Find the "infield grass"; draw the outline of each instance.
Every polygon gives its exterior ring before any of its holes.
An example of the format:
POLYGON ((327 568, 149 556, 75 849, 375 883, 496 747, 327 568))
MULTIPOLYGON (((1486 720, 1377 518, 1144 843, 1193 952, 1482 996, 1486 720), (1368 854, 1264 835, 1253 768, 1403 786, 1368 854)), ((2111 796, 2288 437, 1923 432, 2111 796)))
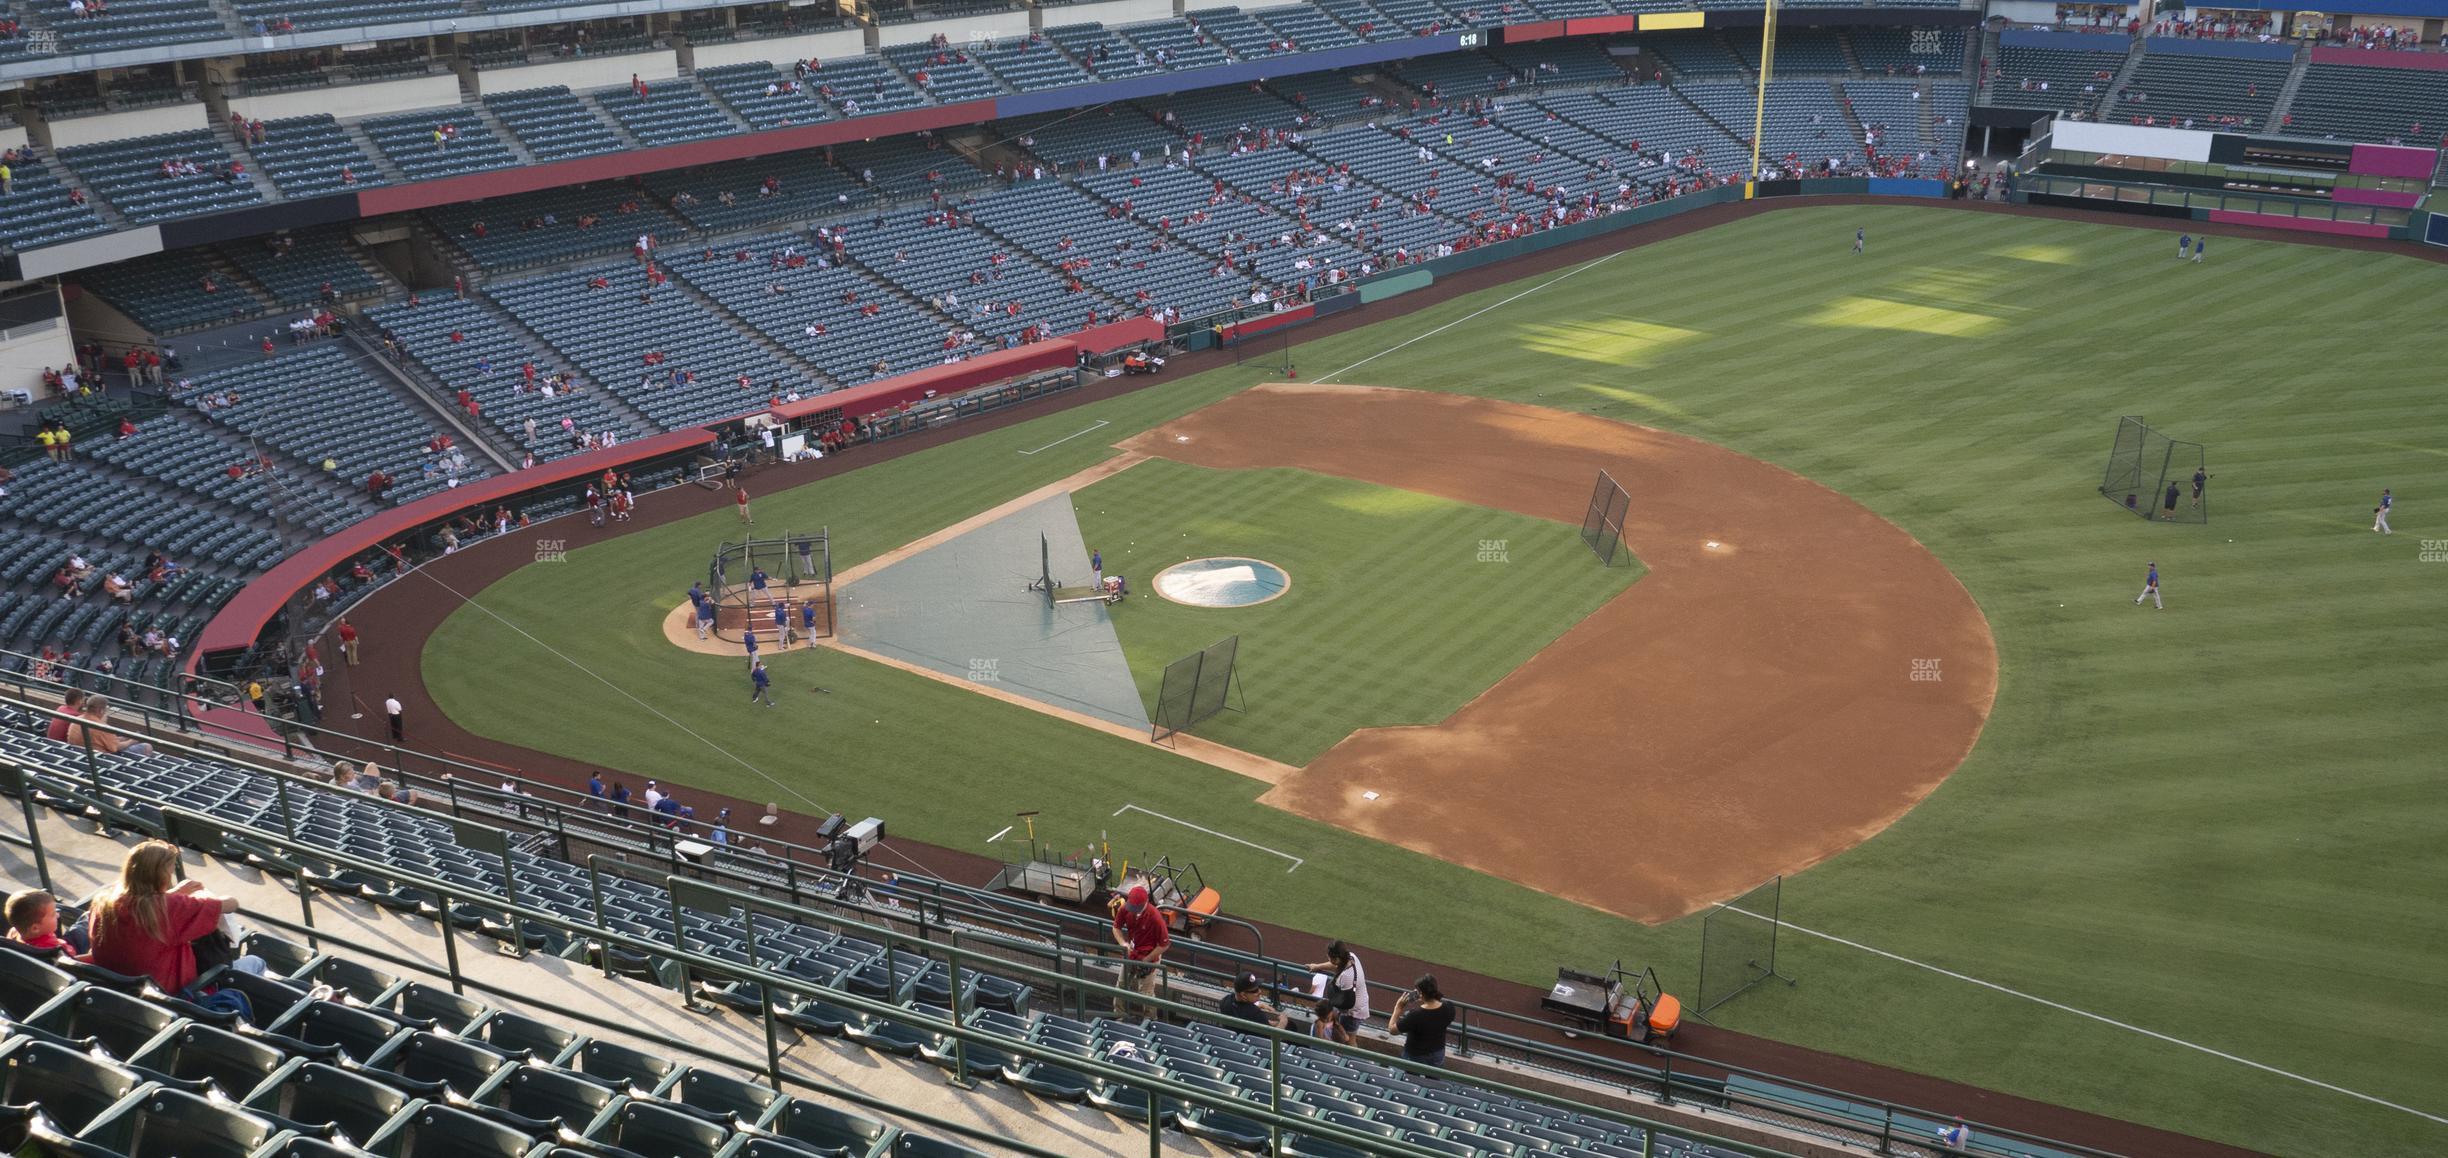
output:
POLYGON ((1438 723, 1637 579, 1639 565, 1600 567, 1571 525, 1297 469, 1216 470, 1153 458, 1076 492, 1075 505, 1087 542, 1103 551, 1108 573, 1131 576, 1135 596, 1112 615, 1127 658, 1153 720, 1164 666, 1228 635, 1241 635, 1236 668, 1247 710, 1224 713, 1197 729, 1201 737, 1297 766, 1306 764, 1356 729, 1438 723), (1185 560, 1228 555, 1255 557, 1287 569, 1292 585, 1282 598, 1243 608, 1202 608, 1170 602, 1152 591, 1158 571, 1185 560))
MULTIPOLYGON (((2233 240, 2205 265, 2177 264, 2161 231, 1892 206, 1792 209, 1629 251, 1465 322, 1537 281, 1482 292, 1292 351, 1312 376, 1458 321, 1340 380, 1464 392, 1597 412, 1709 439, 1836 487, 1916 535, 1957 573, 1990 619, 2003 669, 1994 715, 1962 769, 1887 832, 1787 882, 1789 921, 2062 1004, 2056 1008, 1795 931, 1781 946, 1798 988, 1765 987, 1718 1012, 1729 1027, 2287 1155, 2438 1155, 2448 1144, 2448 768, 2438 756, 2448 738, 2448 562, 2424 562, 2424 536, 2448 539, 2448 401, 2429 334, 2429 304, 2448 299, 2448 269, 2407 257, 2233 240), (2207 527, 2150 524, 2116 511, 2093 490, 2120 414, 2209 445, 2213 516, 2207 527), (2150 560, 2166 576, 2167 611, 2132 604, 2150 560), (2190 1042, 2406 1108, 2396 1109, 2168 1041, 2190 1042), (2401 496, 2393 538, 2367 530, 2382 486, 2401 496), (1848 253, 1855 227, 1868 227, 1870 253, 1848 253)), ((829 654, 789 654, 775 665, 789 712, 749 712, 736 661, 675 653, 656 628, 730 520, 720 512, 523 569, 480 594, 428 642, 427 681, 454 719, 489 735, 684 783, 887 816, 898 834, 974 850, 1017 809, 1042 808, 1039 832, 1199 860, 1233 911, 1543 986, 1556 965, 1645 960, 1689 995, 1698 922, 1646 929, 1255 804, 1260 785, 934 682, 829 654), (1127 801, 1310 858, 1297 875, 1270 856, 1115 808, 1127 801)), ((1105 444, 1246 387, 1261 371, 1229 367, 758 499, 761 526, 831 524, 845 565, 1103 459, 1105 444), (1023 457, 1102 418, 1108 429, 1023 457)))

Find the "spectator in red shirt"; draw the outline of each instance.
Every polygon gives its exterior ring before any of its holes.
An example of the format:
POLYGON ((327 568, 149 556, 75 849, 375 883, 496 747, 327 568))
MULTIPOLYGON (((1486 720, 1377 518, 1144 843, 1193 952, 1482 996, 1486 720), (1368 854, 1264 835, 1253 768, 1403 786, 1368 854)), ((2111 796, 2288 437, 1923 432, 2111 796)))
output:
MULTIPOLYGON (((124 860, 120 882, 103 890, 94 900, 88 922, 93 964, 122 973, 147 977, 167 993, 186 995, 198 976, 192 941, 216 933, 221 917, 238 912, 238 900, 205 894, 197 880, 178 880, 180 854, 176 844, 152 839, 133 848, 124 860)), ((265 967, 260 957, 238 957, 232 968, 260 975, 265 967)))
POLYGON ((5 918, 9 926, 8 939, 40 952, 65 950, 74 951, 71 943, 59 936, 57 901, 49 892, 38 889, 29 889, 8 895, 5 908, 5 918))
POLYGON ((65 742, 69 726, 80 717, 87 694, 84 690, 72 688, 66 691, 61 706, 46 726, 45 733, 48 739, 65 742))
POLYGON ((1133 886, 1114 912, 1113 935, 1116 944, 1126 949, 1127 957, 1123 980, 1125 987, 1152 997, 1156 994, 1157 978, 1162 958, 1170 944, 1169 928, 1163 914, 1150 903, 1148 891, 1144 886, 1133 886))

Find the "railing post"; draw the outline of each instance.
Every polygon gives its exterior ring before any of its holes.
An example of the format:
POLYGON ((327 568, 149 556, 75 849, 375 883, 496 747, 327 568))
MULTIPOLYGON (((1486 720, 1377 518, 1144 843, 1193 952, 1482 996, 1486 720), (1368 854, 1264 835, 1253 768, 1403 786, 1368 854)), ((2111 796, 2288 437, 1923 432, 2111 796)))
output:
POLYGON ((38 830, 36 809, 32 797, 34 789, 30 783, 21 778, 19 786, 19 797, 24 816, 27 835, 39 882, 46 891, 54 891, 55 887, 48 865, 43 843, 38 830))
MULTIPOLYGON (((602 872, 597 855, 591 854, 588 858, 588 880, 593 911, 594 924, 597 929, 609 929, 606 921, 601 882, 602 872)), ((608 942, 598 941, 596 945, 605 979, 609 981, 614 977, 610 957, 613 948, 608 942)))
POLYGON ((1894 1108, 1892 1104, 1887 1104, 1883 1107, 1884 1111, 1881 1131, 1876 1153, 1883 1155, 1891 1153, 1892 1134, 1894 1123, 1894 1108))
MULTIPOLYGON (((1269 1035, 1269 1107, 1272 1115, 1280 1116, 1283 1112, 1283 1076, 1282 1072, 1283 1044, 1280 1035, 1269 1035)), ((1281 1125, 1270 1119, 1269 1128, 1270 1137, 1269 1154, 1278 1154, 1282 1152, 1283 1144, 1281 1125)))
MULTIPOLYGON (((961 973, 958 948, 947 944, 947 966, 949 977, 951 1020, 957 1026, 962 1024, 961 973)), ((968 1074, 965 1038, 955 1035, 952 1039, 953 1059, 952 1084, 963 1089, 975 1088, 968 1074)))
POLYGON ((451 918, 451 899, 448 893, 437 893, 441 906, 441 929, 444 942, 449 981, 454 994, 464 994, 464 986, 454 923, 451 918))
MULTIPOLYGON (((297 890, 301 906, 301 922, 306 930, 307 943, 310 950, 319 951, 319 937, 315 928, 311 903, 313 888, 306 878, 306 869, 301 863, 298 867, 297 890)), ((295 852, 291 849, 282 851, 295 852)))
POLYGON ((1673 1077, 1673 1054, 1669 1052, 1660 1057, 1663 1064, 1663 1076, 1661 1086, 1661 1100, 1662 1104, 1671 1106, 1674 1102, 1673 1077))
MULTIPOLYGON (((760 976, 754 980, 760 995, 759 1008, 765 1043, 767 1071, 776 1090, 780 1092, 779 1047, 770 977, 760 976)), ((747 953, 752 972, 762 973, 768 972, 758 951, 755 912, 743 907, 742 918, 746 936, 747 953)))
POLYGON ((283 827, 284 836, 292 842, 298 840, 295 819, 289 792, 289 783, 286 778, 274 777, 276 800, 283 827))

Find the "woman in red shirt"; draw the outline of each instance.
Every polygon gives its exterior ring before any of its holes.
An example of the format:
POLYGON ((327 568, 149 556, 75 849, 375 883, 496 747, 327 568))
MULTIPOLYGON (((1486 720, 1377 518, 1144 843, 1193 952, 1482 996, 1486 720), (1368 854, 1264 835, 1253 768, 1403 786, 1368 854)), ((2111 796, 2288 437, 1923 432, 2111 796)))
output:
MULTIPOLYGON (((222 916, 238 912, 239 901, 203 893, 199 881, 177 879, 181 851, 168 841, 152 840, 137 845, 124 859, 120 882, 96 895, 88 921, 91 963, 121 973, 148 977, 166 993, 185 994, 194 983, 198 973, 192 941, 216 932, 222 916)), ((232 967, 260 975, 265 966, 259 957, 240 957, 232 967)))

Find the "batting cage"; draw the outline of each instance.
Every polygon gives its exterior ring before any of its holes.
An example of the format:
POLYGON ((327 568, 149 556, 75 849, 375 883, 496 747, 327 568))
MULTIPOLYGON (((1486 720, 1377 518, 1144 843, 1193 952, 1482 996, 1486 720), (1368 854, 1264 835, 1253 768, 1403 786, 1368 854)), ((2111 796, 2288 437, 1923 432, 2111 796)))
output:
POLYGON ((1598 472, 1597 479, 1581 530, 1582 537, 1603 565, 1611 566, 1621 552, 1623 524, 1628 514, 1628 493, 1603 469, 1598 472))
POLYGON ((1238 636, 1230 636, 1169 664, 1164 673, 1153 719, 1151 740, 1163 742, 1224 710, 1242 711, 1236 669, 1238 636))
POLYGON ((2174 439, 2148 426, 2139 416, 2121 418, 2099 493, 2129 512, 2150 520, 2198 524, 2208 522, 2206 452, 2203 445, 2174 439))
POLYGON ((774 616, 776 606, 784 608, 792 636, 827 639, 835 634, 835 608, 832 591, 833 572, 828 527, 811 534, 786 533, 779 538, 757 538, 720 544, 709 566, 706 588, 716 607, 715 634, 726 641, 739 641, 747 628, 759 631, 761 641, 771 641, 779 626, 774 616))
POLYGON ((1693 1013, 1700 1017, 1763 981, 1777 977, 1792 986, 1795 980, 1778 973, 1776 959, 1777 937, 1781 923, 1781 875, 1736 898, 1716 905, 1703 919, 1699 986, 1693 1013))

